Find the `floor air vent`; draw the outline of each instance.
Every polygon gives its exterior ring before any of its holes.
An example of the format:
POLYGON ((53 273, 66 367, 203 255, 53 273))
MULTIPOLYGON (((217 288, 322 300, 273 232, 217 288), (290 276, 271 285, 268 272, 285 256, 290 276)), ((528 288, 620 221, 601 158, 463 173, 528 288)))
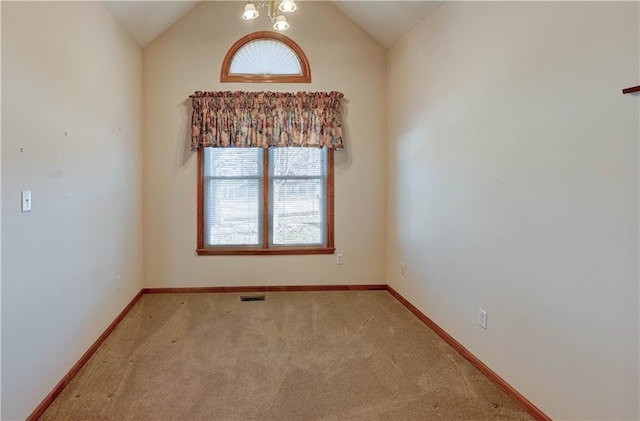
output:
POLYGON ((253 295, 249 296, 240 296, 240 300, 243 301, 265 301, 265 295, 253 295))

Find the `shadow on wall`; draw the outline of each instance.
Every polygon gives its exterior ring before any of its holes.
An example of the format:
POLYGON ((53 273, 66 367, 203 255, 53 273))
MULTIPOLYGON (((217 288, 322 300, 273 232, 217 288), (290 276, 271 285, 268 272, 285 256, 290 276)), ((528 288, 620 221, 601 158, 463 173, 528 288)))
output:
POLYGON ((346 97, 342 99, 342 108, 341 112, 342 116, 342 131, 344 143, 344 146, 342 150, 337 150, 334 156, 334 163, 335 167, 344 170, 348 169, 351 165, 350 154, 349 152, 351 139, 349 135, 348 120, 348 108, 347 106, 349 102, 346 97))
POLYGON ((182 110, 181 114, 181 119, 176 139, 176 149, 174 169, 174 174, 180 171, 184 166, 185 168, 192 156, 196 155, 196 152, 191 151, 191 125, 190 123, 193 110, 191 98, 187 98, 182 103, 177 106, 177 108, 182 110))

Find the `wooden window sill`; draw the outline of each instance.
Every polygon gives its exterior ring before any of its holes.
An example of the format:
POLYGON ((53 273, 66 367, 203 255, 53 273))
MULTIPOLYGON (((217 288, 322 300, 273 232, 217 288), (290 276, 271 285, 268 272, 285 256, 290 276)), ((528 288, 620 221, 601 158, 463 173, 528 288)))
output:
POLYGON ((326 254, 332 254, 336 251, 334 247, 313 247, 291 248, 287 248, 283 247, 279 248, 259 249, 249 248, 215 248, 210 248, 195 249, 199 256, 206 255, 303 255, 326 254))

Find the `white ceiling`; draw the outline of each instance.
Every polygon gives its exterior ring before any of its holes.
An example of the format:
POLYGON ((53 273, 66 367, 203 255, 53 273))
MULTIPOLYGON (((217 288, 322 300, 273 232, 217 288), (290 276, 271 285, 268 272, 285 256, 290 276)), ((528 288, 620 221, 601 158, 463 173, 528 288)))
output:
POLYGON ((141 47, 145 46, 176 22, 197 4, 200 1, 102 1, 104 5, 115 18, 134 39, 141 47))
MULTIPOLYGON (((440 5, 443 1, 391 1, 381 0, 351 1, 335 0, 331 1, 348 17, 382 45, 386 47, 390 46, 428 14, 440 5)), ((197 4, 200 0, 164 1, 103 1, 103 4, 140 46, 145 46, 176 22, 197 4)))
POLYGON ((385 47, 389 47, 431 12, 441 5, 443 1, 332 1, 335 5, 348 17, 368 33, 373 38, 385 47))

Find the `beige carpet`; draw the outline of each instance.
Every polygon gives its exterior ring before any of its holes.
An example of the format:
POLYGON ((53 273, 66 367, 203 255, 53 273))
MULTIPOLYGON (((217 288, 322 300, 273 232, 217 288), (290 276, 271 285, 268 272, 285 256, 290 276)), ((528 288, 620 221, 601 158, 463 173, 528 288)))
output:
POLYGON ((513 401, 417 319, 386 291, 296 292, 266 293, 266 302, 241 302, 237 293, 145 295, 44 414, 42 420, 392 420, 531 420, 529 416, 513 401))

